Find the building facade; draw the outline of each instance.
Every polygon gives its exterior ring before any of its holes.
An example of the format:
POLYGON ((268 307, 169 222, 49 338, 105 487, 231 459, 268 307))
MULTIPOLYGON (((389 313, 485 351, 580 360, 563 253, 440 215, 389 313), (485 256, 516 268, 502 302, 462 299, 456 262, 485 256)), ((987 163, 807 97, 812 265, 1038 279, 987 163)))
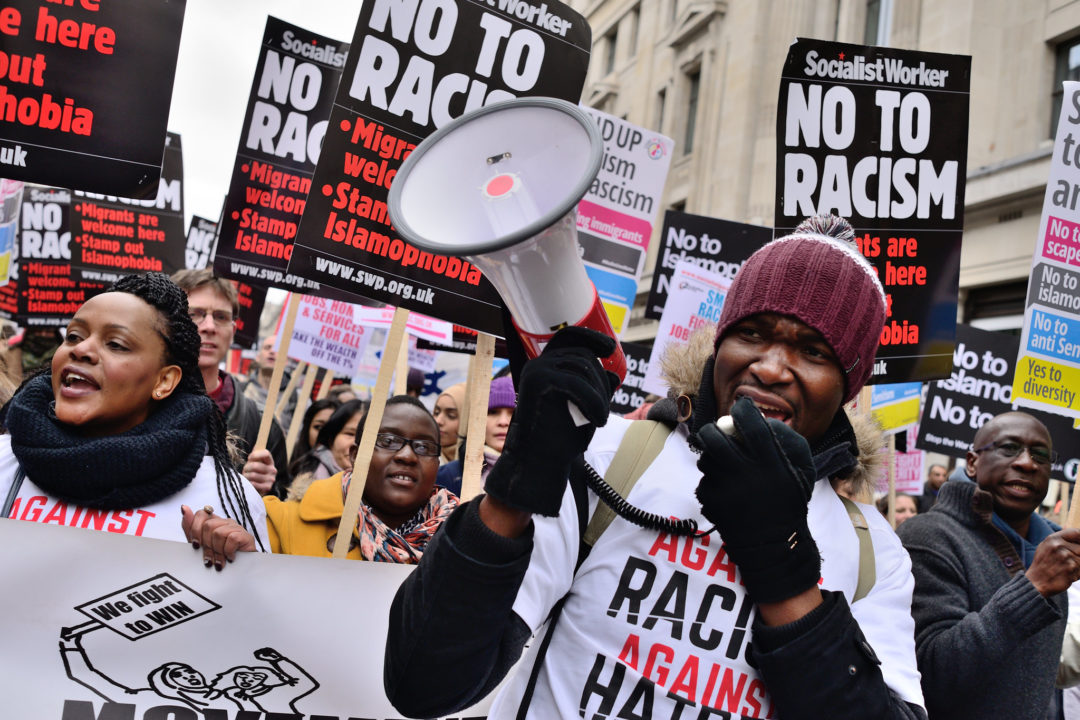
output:
MULTIPOLYGON (((582 102, 674 138, 676 145, 662 207, 765 226, 772 225, 776 166, 776 116, 780 74, 790 43, 799 36, 972 56, 968 160, 958 319, 989 329, 1019 329, 1050 162, 1051 138, 1061 100, 1060 81, 1080 78, 1080 0, 694 0, 573 0, 570 4, 587 18, 593 30, 594 47, 582 102)), ((654 241, 630 324, 623 337, 631 341, 650 341, 657 323, 641 317, 658 243, 654 241)))

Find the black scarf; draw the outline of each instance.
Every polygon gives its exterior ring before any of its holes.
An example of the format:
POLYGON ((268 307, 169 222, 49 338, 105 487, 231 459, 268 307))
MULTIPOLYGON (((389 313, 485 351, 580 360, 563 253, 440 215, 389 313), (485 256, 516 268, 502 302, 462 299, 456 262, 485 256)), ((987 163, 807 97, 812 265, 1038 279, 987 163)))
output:
POLYGON ((46 373, 27 382, 6 405, 2 421, 11 435, 12 449, 28 478, 48 493, 66 502, 97 509, 117 510, 135 508, 152 504, 181 490, 192 481, 206 453, 207 443, 207 423, 214 406, 209 397, 176 392, 160 404, 143 423, 119 435, 91 438, 82 436, 56 418, 50 375, 46 373))

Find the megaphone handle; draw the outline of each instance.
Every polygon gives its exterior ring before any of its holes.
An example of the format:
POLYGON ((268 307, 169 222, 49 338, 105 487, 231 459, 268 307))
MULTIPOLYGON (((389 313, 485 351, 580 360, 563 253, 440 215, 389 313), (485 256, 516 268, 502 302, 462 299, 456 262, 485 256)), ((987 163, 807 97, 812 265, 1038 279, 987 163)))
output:
POLYGON ((590 423, 589 421, 574 402, 570 400, 567 400, 568 409, 571 417, 577 427, 590 423))

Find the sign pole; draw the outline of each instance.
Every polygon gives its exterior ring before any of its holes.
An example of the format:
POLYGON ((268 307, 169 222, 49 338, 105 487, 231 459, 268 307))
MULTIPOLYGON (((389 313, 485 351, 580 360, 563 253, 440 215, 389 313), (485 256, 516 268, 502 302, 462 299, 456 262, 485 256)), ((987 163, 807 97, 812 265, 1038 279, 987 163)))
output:
POLYGON ((478 334, 475 357, 470 362, 466 404, 468 408, 466 431, 466 452, 462 462, 462 477, 461 500, 466 501, 478 495, 482 489, 482 480, 481 475, 483 459, 484 441, 486 430, 487 407, 491 381, 491 371, 494 354, 494 336, 482 332, 478 334))
POLYGON ((292 335, 300 300, 300 295, 296 293, 290 293, 285 322, 280 334, 279 348, 267 394, 266 403, 262 417, 256 441, 252 451, 266 449, 274 414, 271 409, 276 406, 279 392, 281 378, 283 374, 288 355, 288 347, 292 335))
POLYGON ((292 395, 295 390, 301 375, 308 371, 308 362, 302 361, 297 365, 292 374, 278 401, 275 410, 275 416, 280 423, 282 418, 282 414, 288 404, 288 400, 292 395))
POLYGON ((395 311, 372 397, 371 405, 367 414, 355 459, 350 484, 334 544, 332 557, 342 559, 346 557, 362 500, 367 473, 374 451, 374 445, 386 404, 392 375, 405 333, 409 310, 399 307, 395 311))
POLYGON ((290 460, 292 460, 292 451, 303 424, 303 418, 310 403, 310 397, 319 368, 311 364, 307 370, 299 399, 290 424, 286 441, 286 449, 290 460))

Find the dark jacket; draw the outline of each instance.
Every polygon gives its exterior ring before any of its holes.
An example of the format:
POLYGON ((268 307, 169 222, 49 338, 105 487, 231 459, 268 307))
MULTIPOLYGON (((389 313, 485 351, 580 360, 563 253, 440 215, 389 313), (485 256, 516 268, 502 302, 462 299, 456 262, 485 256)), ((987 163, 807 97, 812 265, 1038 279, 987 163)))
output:
MULTIPOLYGON (((530 633, 527 623, 513 611, 514 602, 533 556, 532 525, 522 537, 510 539, 496 535, 480 521, 477 500, 459 507, 428 546, 418 568, 399 589, 391 608, 383 679, 389 700, 403 713, 411 717, 428 717, 453 713, 476 702, 493 690, 518 658, 530 633), (437 673, 441 681, 433 685, 429 679, 437 673)), ((754 624, 753 657, 776 705, 786 707, 784 720, 821 720, 823 708, 829 708, 828 718, 925 719, 922 709, 905 703, 887 689, 875 653, 865 639, 842 593, 825 591, 824 604, 791 625, 770 628, 754 624)))
POLYGON ((1044 599, 1026 577, 1022 559, 1003 532, 992 524, 992 497, 973 482, 949 481, 942 486, 932 512, 909 519, 897 531, 912 560, 915 588, 912 610, 916 625, 916 651, 929 716, 953 720, 999 718, 1039 720, 1058 717, 1054 700, 1054 682, 1061 651, 1067 611, 1066 593, 1044 599))
MULTIPOLYGON (((227 429, 236 437, 238 450, 241 457, 237 470, 241 470, 257 438, 262 415, 255 402, 243 395, 237 387, 232 404, 225 413, 227 429)), ((288 458, 284 434, 277 421, 273 419, 268 437, 267 448, 271 454, 277 473, 275 482, 270 492, 280 498, 284 498, 291 479, 288 469, 288 458)))

